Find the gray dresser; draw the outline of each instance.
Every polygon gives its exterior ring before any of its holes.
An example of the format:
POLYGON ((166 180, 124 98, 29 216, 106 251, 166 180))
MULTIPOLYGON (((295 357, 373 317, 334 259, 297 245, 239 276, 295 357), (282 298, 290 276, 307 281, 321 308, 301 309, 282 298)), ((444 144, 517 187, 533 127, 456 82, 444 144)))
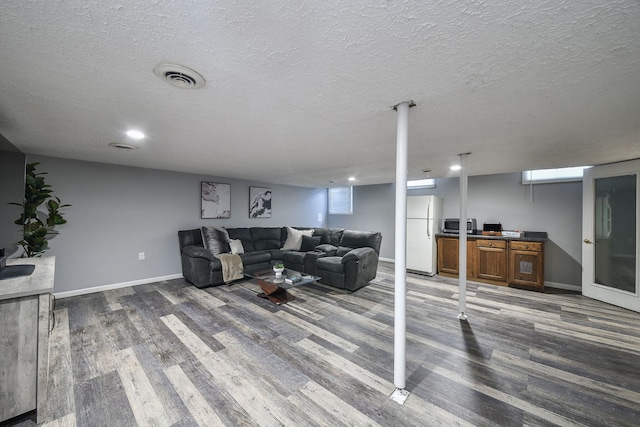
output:
POLYGON ((35 264, 35 269, 30 276, 0 280, 0 422, 33 410, 37 409, 37 423, 44 422, 44 403, 46 399, 48 375, 49 343, 49 336, 52 325, 51 293, 54 287, 55 257, 43 257, 41 258, 26 258, 9 260, 6 265, 35 264))

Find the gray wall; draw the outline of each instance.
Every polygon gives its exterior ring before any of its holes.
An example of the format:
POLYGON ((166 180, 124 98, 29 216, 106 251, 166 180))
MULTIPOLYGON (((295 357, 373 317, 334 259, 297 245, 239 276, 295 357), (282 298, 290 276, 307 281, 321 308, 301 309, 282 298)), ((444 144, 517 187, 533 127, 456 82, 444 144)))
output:
MULTIPOLYGON (((531 231, 546 231, 550 238, 545 247, 545 281, 579 286, 581 282, 582 182, 533 185, 533 204, 529 200, 529 186, 521 186, 521 173, 505 174, 469 177, 468 190, 468 215, 477 219, 479 228, 484 223, 502 223, 504 229, 515 229, 531 231)), ((394 259, 395 186, 390 184, 354 187, 354 215, 328 215, 327 222, 329 227, 338 227, 380 230, 383 235, 381 257, 394 259)), ((436 189, 409 190, 409 195, 432 194, 442 197, 444 201, 444 217, 459 217, 459 178, 436 179, 436 189)))
POLYGON ((58 228, 60 234, 52 239, 47 255, 56 255, 55 293, 148 279, 181 273, 177 235, 178 230, 210 225, 234 227, 253 226, 325 226, 324 221, 318 222, 318 212, 325 218, 326 209, 326 189, 313 189, 164 171, 28 155, 27 162, 40 161, 39 170, 48 172, 47 181, 62 201, 73 205, 65 210, 68 223, 58 228), (200 184, 201 180, 231 184, 231 219, 200 219, 200 184), (272 218, 252 219, 248 217, 249 185, 272 188, 272 218), (138 252, 145 252, 145 261, 138 260, 138 252))

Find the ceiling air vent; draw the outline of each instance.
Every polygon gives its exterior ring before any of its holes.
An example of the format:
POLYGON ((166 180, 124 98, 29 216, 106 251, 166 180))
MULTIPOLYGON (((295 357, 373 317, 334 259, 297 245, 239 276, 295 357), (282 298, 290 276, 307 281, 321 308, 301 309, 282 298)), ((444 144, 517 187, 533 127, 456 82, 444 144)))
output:
POLYGON ((205 78, 195 71, 183 66, 172 64, 159 64, 154 69, 154 73, 163 80, 176 87, 186 89, 195 89, 204 87, 206 83, 205 78))
POLYGON ((108 145, 114 148, 125 150, 133 150, 137 148, 136 146, 129 144, 118 142, 111 142, 113 143, 109 143, 108 145))

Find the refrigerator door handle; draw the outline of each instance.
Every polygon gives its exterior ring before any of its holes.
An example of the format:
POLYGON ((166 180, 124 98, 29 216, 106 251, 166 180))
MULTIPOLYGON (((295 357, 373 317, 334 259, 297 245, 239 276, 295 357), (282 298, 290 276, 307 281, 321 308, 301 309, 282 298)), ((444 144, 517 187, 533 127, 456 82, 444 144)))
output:
POLYGON ((431 239, 431 235, 430 224, 432 222, 431 213, 431 198, 428 203, 427 210, 427 237, 431 239))

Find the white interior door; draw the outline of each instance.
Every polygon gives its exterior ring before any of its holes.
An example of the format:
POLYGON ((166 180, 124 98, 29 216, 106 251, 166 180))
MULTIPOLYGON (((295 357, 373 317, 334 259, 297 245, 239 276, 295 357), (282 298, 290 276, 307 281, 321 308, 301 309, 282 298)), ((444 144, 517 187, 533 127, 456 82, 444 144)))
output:
POLYGON ((640 275, 639 250, 640 234, 638 205, 640 184, 640 160, 596 167, 586 170, 583 182, 583 240, 582 263, 583 267, 582 284, 583 295, 628 309, 640 312, 640 294, 639 289, 640 275))

